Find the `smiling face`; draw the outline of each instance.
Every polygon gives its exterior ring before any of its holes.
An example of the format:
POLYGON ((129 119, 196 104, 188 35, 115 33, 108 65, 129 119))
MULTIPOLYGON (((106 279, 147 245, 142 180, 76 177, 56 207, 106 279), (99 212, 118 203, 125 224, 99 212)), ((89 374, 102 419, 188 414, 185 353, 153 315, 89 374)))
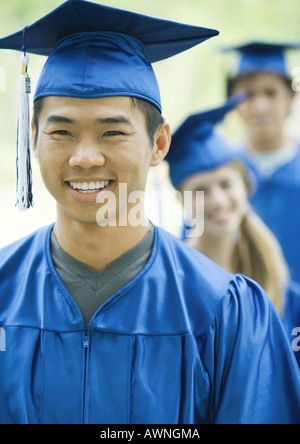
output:
POLYGON ((119 202, 119 184, 126 184, 128 194, 138 190, 144 191, 149 167, 157 165, 167 153, 169 140, 169 129, 167 124, 162 124, 157 131, 154 146, 151 146, 146 127, 145 117, 139 108, 133 104, 129 97, 113 97, 90 99, 71 98, 54 96, 45 98, 39 117, 38 133, 33 125, 34 151, 38 160, 42 177, 48 190, 58 203, 58 217, 62 213, 71 219, 86 223, 96 223, 96 211, 100 208, 95 199, 104 201, 105 193, 112 192, 116 199, 115 210, 118 216, 119 209, 127 211, 127 202, 119 202))
POLYGON ((263 144, 277 138, 279 145, 281 142, 284 123, 289 112, 294 95, 292 91, 280 76, 272 74, 262 73, 243 76, 239 79, 235 80, 232 93, 236 94, 247 91, 249 95, 249 99, 242 103, 237 108, 246 126, 246 129, 251 140, 258 146, 264 146, 263 144))
POLYGON ((220 236, 230 234, 237 234, 242 220, 246 213, 247 209, 247 197, 248 193, 244 178, 241 172, 229 165, 221 167, 217 169, 206 171, 192 176, 185 181, 181 187, 181 191, 191 191, 194 193, 197 191, 204 191, 204 235, 220 236))

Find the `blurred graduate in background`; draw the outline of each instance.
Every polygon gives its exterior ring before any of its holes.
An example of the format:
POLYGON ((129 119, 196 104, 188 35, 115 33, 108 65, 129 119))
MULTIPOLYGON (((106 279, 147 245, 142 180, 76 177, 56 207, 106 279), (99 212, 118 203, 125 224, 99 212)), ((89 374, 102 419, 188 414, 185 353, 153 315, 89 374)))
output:
MULTIPOLYGON (((228 98, 226 103, 217 108, 188 117, 172 136, 171 147, 166 159, 169 163, 170 178, 174 187, 178 189, 185 198, 191 191, 193 204, 184 206, 185 210, 189 207, 192 214, 185 214, 185 225, 182 237, 187 244, 204 254, 223 268, 232 273, 241 273, 253 279, 263 287, 274 304, 285 326, 291 345, 295 344, 294 329, 300 325, 300 286, 291 280, 280 246, 274 235, 250 207, 248 197, 255 189, 255 179, 242 160, 240 153, 215 127, 225 116, 230 111, 239 104, 246 106, 247 99, 241 95, 228 98), (204 192, 204 230, 195 235, 193 223, 195 215, 201 212, 196 208, 202 198, 198 192, 204 192)), ((293 347, 299 366, 300 364, 300 352, 296 352, 297 347, 293 347)))
POLYGON ((285 44, 272 44, 261 42, 256 42, 233 48, 238 53, 238 61, 234 70, 227 79, 228 96, 245 91, 249 93, 249 99, 239 106, 238 110, 245 128, 245 140, 243 149, 245 161, 256 177, 256 188, 250 199, 253 208, 274 233, 280 243, 292 277, 296 281, 300 282, 300 234, 299 230, 300 222, 300 157, 299 142, 292 140, 286 129, 286 123, 295 95, 292 80, 288 71, 286 59, 286 51, 299 48, 299 45, 285 44))

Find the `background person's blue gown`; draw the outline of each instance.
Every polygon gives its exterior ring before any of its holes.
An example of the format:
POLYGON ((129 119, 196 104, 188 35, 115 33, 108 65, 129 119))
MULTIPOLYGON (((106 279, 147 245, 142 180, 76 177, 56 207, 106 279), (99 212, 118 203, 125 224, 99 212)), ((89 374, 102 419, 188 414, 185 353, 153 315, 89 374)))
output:
POLYGON ((283 308, 283 313, 282 320, 288 335, 290 341, 300 370, 300 284, 295 282, 291 281, 288 287, 283 308))
POLYGON ((102 305, 90 321, 87 337, 85 339, 85 326, 79 310, 54 269, 50 254, 49 242, 51 227, 47 227, 24 239, 2 249, 0 255, 0 325, 5 334, 5 351, 0 351, 0 423, 142 423, 146 424, 201 423, 300 423, 300 385, 297 365, 281 323, 268 298, 253 281, 227 273, 202 255, 161 229, 155 228, 155 238, 151 256, 146 266, 134 279, 102 305))
POLYGON ((250 198, 250 202, 254 210, 272 231, 278 239, 289 267, 292 279, 300 283, 300 145, 298 153, 291 161, 277 169, 270 178, 262 178, 248 156, 244 153, 243 158, 246 163, 254 175, 256 183, 256 187, 253 194, 250 198))
POLYGON ((297 156, 279 168, 268 178, 263 178, 244 151, 243 158, 247 165, 253 173, 256 183, 255 190, 249 200, 254 210, 262 219, 275 235, 280 244, 291 275, 292 281, 296 281, 296 283, 291 282, 286 295, 286 303, 284 307, 282 320, 287 331, 291 343, 295 344, 294 349, 297 361, 300 368, 300 351, 298 347, 297 337, 291 335, 294 329, 300 328, 300 216, 300 144, 297 156))

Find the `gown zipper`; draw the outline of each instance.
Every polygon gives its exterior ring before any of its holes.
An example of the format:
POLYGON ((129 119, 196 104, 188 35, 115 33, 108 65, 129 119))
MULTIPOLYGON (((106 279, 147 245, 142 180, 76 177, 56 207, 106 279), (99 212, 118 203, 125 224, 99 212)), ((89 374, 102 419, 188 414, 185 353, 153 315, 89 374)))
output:
POLYGON ((89 345, 89 339, 87 335, 85 335, 84 338, 83 342, 84 352, 84 378, 83 397, 83 405, 82 422, 84 425, 85 421, 85 400, 86 388, 87 370, 87 356, 89 345))

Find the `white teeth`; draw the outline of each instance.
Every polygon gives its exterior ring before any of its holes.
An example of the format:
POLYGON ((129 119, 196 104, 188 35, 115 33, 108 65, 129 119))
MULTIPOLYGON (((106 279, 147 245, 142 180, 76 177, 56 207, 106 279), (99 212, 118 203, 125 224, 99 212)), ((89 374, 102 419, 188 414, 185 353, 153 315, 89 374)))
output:
POLYGON ((92 192, 96 192, 105 187, 109 184, 109 181, 98 181, 94 182, 69 182, 69 184, 73 189, 77 189, 78 190, 81 192, 85 192, 87 193, 92 192))

